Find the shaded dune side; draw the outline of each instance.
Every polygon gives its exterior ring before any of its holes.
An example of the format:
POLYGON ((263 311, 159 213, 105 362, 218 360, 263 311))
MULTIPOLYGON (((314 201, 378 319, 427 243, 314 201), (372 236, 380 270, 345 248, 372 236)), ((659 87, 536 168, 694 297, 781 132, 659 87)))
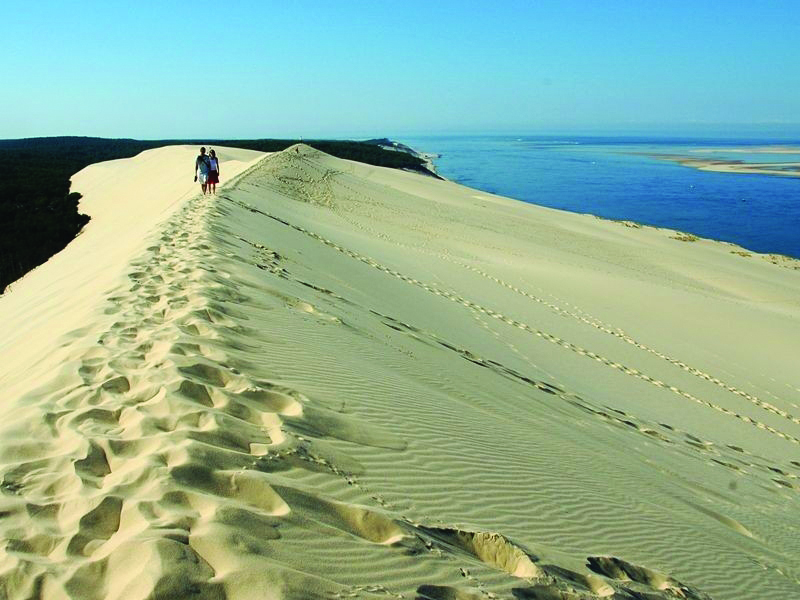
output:
MULTIPOLYGON (((347 164, 301 146, 264 159, 217 200, 195 198, 169 222, 144 255, 131 262, 127 285, 106 295, 105 320, 74 333, 64 341, 73 358, 53 379, 20 399, 3 430, 0 530, 6 543, 0 556, 0 588, 8 598, 259 598, 414 597, 432 600, 452 598, 708 598, 697 587, 628 557, 600 555, 584 541, 587 530, 601 537, 642 538, 651 509, 609 499, 608 479, 576 472, 607 441, 623 448, 633 438, 673 457, 661 466, 664 477, 672 465, 703 463, 766 486, 780 478, 781 493, 792 494, 800 465, 772 463, 745 448, 721 447, 666 423, 657 423, 574 393, 540 372, 526 371, 487 340, 473 348, 445 327, 413 322, 398 304, 417 302, 417 296, 398 294, 399 286, 435 300, 444 320, 449 305, 465 310, 467 322, 494 340, 497 322, 550 346, 625 374, 638 385, 662 388, 659 381, 562 337, 505 315, 448 286, 426 281, 426 272, 407 273, 309 228, 313 214, 303 204, 334 213, 362 237, 375 234, 344 200, 378 198, 382 187, 349 173, 347 164), (522 406, 542 420, 537 451, 548 460, 506 452, 502 438, 478 430, 481 418, 490 432, 508 427, 510 439, 522 434, 512 421, 522 406), (573 521, 554 520, 546 543, 536 543, 548 525, 526 526, 564 501, 573 521), (585 451, 557 442, 577 421, 588 440, 585 451), (490 401, 489 392, 517 401, 513 407, 490 401), (574 459, 574 471, 557 463, 559 451, 574 459), (612 507, 621 515, 604 521, 598 514, 612 507), (362 363, 352 364, 346 355, 357 353, 362 363), (478 440, 471 458, 469 440, 478 440)), ((738 560, 732 546, 754 535, 736 520, 702 506, 698 514, 726 527, 712 542, 721 552, 690 572, 713 570, 714 559, 730 560, 712 579, 717 583, 738 560)), ((758 429, 789 444, 794 434, 765 423, 758 429)), ((778 552, 759 547, 762 557, 792 574, 778 552)), ((523 341, 508 335, 507 342, 524 349, 523 341)), ((620 328, 599 333, 621 339, 620 328)), ((534 423, 519 415, 521 428, 534 423)))

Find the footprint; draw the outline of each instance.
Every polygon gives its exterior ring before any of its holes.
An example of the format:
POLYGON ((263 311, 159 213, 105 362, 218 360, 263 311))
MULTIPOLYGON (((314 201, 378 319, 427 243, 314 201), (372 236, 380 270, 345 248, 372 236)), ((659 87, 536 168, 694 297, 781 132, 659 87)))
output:
POLYGON ((199 491, 234 500, 272 516, 281 516, 290 513, 290 507, 273 488, 267 482, 267 476, 257 471, 226 471, 216 470, 205 464, 189 463, 172 468, 170 473, 175 481, 190 490, 199 491))
POLYGON ((285 423, 292 429, 304 435, 312 437, 330 437, 362 445, 397 450, 404 450, 407 446, 407 442, 399 437, 389 432, 342 415, 328 409, 304 404, 302 416, 296 416, 286 415, 285 423))
POLYGON ((665 592, 666 595, 652 594, 638 591, 634 588, 622 587, 633 598, 655 599, 676 597, 691 600, 708 600, 707 596, 675 580, 667 575, 646 567, 633 564, 613 556, 589 556, 587 560, 587 565, 592 571, 614 580, 626 582, 628 581, 643 585, 650 589, 665 592))
POLYGON ((85 457, 74 462, 76 474, 85 482, 89 479, 100 479, 111 473, 111 470, 105 452, 97 443, 91 441, 85 457))
POLYGON ((76 428, 86 422, 93 423, 100 423, 114 427, 118 425, 121 409, 117 409, 113 411, 94 407, 80 412, 74 411, 70 411, 65 414, 66 415, 71 427, 76 428))
POLYGON ((468 554, 484 563, 517 577, 524 578, 533 578, 541 575, 542 571, 534 562, 538 559, 525 549, 515 544, 499 533, 483 532, 475 532, 457 529, 429 527, 419 525, 418 529, 439 544, 453 550, 468 554))
POLYGON ((78 525, 78 531, 70 541, 67 550, 68 554, 75 555, 83 554, 87 556, 101 543, 109 539, 119 528, 120 518, 123 502, 121 498, 113 496, 106 496, 96 507, 85 514, 81 518, 78 525))
POLYGON ((426 585, 422 585, 417 588, 415 600, 483 600, 486 596, 476 589, 472 588, 461 588, 446 586, 426 585))
POLYGON ((119 376, 108 380, 101 385, 102 389, 113 393, 122 394, 128 392, 131 388, 130 383, 126 377, 122 376, 119 376))
POLYGON ((197 363, 189 366, 178 367, 178 371, 190 378, 205 384, 217 387, 225 387, 232 379, 230 374, 214 366, 204 363, 197 363))
POLYGON ((529 587, 521 588, 513 588, 512 593, 516 599, 523 600, 594 600, 596 596, 571 591, 561 590, 557 586, 544 584, 540 584, 529 587))
POLYGON ((542 570, 547 574, 561 581, 565 581, 580 586, 598 597, 606 597, 614 595, 615 591, 604 579, 596 575, 589 573, 579 573, 566 568, 555 565, 542 565, 542 570))
POLYGON ((235 395, 239 399, 246 399, 252 401, 249 405, 255 409, 265 412, 272 412, 287 415, 298 416, 303 414, 303 405, 291 394, 281 391, 271 384, 267 383, 263 383, 257 387, 248 388, 235 395))
POLYGON ((208 390, 204 385, 188 380, 183 380, 180 385, 177 392, 192 401, 196 402, 204 406, 213 407, 214 403, 208 390))
POLYGON ((308 515, 313 519, 348 532, 372 543, 384 545, 394 545, 404 541, 414 547, 414 538, 404 525, 380 512, 361 506, 331 500, 294 488, 283 486, 275 486, 275 490, 296 509, 302 509, 298 513, 308 515))

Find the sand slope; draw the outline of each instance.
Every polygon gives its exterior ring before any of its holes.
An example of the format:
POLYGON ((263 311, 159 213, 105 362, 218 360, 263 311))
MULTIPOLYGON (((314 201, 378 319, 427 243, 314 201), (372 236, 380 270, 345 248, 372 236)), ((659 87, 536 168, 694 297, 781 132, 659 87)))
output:
MULTIPOLYGON (((0 317, 19 333, 2 351, 0 381, 5 413, 0 432, 0 588, 8 598, 419 598, 431 600, 487 598, 791 598, 800 595, 800 368, 800 271, 712 241, 681 242, 673 231, 634 227, 522 204, 435 179, 342 161, 299 145, 255 162, 215 199, 166 194, 141 214, 151 224, 129 240, 99 236, 80 258, 82 265, 116 254, 93 289, 54 287, 51 302, 26 278, 0 301, 0 317), (67 319, 81 321, 62 333, 57 304, 79 304, 67 319), (29 343, 24 329, 54 332, 29 343)), ((134 159, 107 166, 107 193, 133 193, 144 186, 122 186, 124 173, 146 170, 134 159)), ((154 150, 183 179, 186 148, 154 150)), ((38 273, 56 286, 59 271, 48 263, 38 273)))
MULTIPOLYGON (((118 284, 131 257, 145 249, 148 236, 201 189, 193 181, 192 167, 199 148, 192 146, 171 146, 142 152, 134 158, 108 161, 89 166, 72 177, 72 190, 81 192, 80 211, 91 216, 90 221, 68 248, 52 257, 47 264, 34 270, 9 286, 13 292, 0 296, 0 310, 3 326, 0 350, 4 362, 2 383, 7 387, 10 380, 20 379, 24 387, 62 361, 58 358, 50 361, 41 372, 32 372, 44 356, 57 348, 54 339, 91 324, 108 288, 118 284)), ((243 149, 217 148, 223 185, 265 154, 243 149)))

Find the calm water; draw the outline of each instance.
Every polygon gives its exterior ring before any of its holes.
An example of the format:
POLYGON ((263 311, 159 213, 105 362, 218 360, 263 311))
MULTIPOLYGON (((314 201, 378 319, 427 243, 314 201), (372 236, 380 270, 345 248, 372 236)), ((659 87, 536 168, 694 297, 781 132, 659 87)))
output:
MULTIPOLYGON (((442 154, 434 163, 444 177, 474 188, 550 207, 672 228, 709 238, 733 242, 757 252, 785 254, 800 258, 800 178, 706 172, 640 154, 676 154, 702 158, 732 159, 747 162, 800 162, 800 154, 766 154, 754 152, 733 152, 734 148, 749 148, 769 144, 770 140, 667 140, 635 138, 472 137, 458 136, 405 138, 400 141, 422 151, 442 154)), ((799 140, 780 144, 799 147, 799 140)))

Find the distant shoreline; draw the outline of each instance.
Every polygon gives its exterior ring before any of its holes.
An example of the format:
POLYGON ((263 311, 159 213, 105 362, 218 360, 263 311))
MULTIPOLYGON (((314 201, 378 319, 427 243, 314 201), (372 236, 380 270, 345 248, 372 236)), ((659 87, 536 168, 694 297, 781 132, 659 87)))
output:
POLYGON ((726 152, 732 153, 773 154, 800 154, 800 147, 794 146, 777 145, 775 146, 766 145, 764 146, 743 147, 729 148, 698 148, 690 151, 694 153, 703 153, 726 152))
MULTIPOLYGON (((695 158, 683 155, 648 153, 638 153, 641 155, 672 162, 688 167, 704 171, 743 174, 757 174, 790 177, 800 177, 800 162, 758 163, 750 163, 739 160, 722 160, 703 158, 695 158)), ((733 152, 747 152, 746 149, 726 150, 733 152)), ((786 149, 775 153, 795 153, 786 149)), ((753 152, 764 153, 771 153, 765 150, 753 150, 753 152)))
POLYGON ((584 143, 562 139, 543 146, 539 140, 502 137, 461 136, 449 138, 403 138, 407 146, 441 154, 436 161, 439 172, 452 181, 486 192, 518 199, 523 202, 616 220, 632 221, 689 232, 698 237, 734 243, 755 253, 785 255, 800 259, 800 252, 795 235, 785 224, 797 214, 800 191, 794 184, 800 173, 800 159, 790 154, 795 148, 800 156, 800 143, 761 141, 750 145, 745 141, 727 146, 723 140, 696 140, 694 144, 640 140, 635 146, 628 140, 594 140, 584 143), (712 172, 767 175, 772 177, 716 177, 712 172), (768 205, 779 207, 784 219, 776 219, 768 205), (669 162, 692 168, 688 169, 671 169, 669 162), (702 211, 695 201, 701 193, 703 197, 702 211), (730 210, 730 202, 736 202, 737 210, 730 210))
POLYGON ((445 179, 436 169, 433 159, 439 158, 442 154, 421 151, 400 142, 386 138, 379 139, 367 140, 365 143, 376 145, 385 150, 391 151, 402 152, 424 161, 424 167, 437 177, 445 179))

